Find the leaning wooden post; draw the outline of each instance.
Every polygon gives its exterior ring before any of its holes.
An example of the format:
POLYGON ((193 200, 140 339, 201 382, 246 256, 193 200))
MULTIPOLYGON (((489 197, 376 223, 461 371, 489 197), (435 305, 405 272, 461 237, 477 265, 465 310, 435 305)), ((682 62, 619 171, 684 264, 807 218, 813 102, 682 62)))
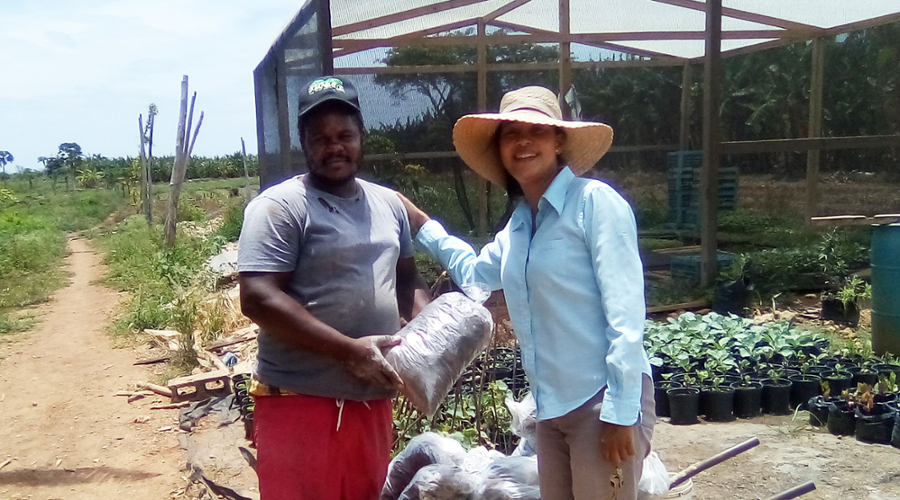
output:
POLYGON ((242 161, 245 177, 245 190, 244 197, 245 201, 250 198, 250 180, 249 171, 247 163, 247 157, 245 143, 243 138, 241 138, 241 143, 242 161))
POLYGON ((153 223, 152 221, 148 216, 147 204, 148 198, 147 194, 150 188, 148 184, 146 175, 148 164, 145 145, 147 141, 143 124, 142 116, 140 113, 138 121, 139 123, 140 145, 140 193, 142 205, 142 211, 147 219, 148 225, 153 223))
POLYGON ((155 104, 151 103, 148 110, 147 134, 145 134, 147 139, 147 163, 146 168, 143 174, 145 176, 147 188, 144 201, 144 211, 148 224, 152 224, 153 217, 152 212, 152 189, 153 183, 152 179, 153 159, 153 136, 155 117, 158 112, 155 104))
POLYGON ((172 248, 175 242, 177 219, 177 209, 181 190, 189 160, 203 117, 202 111, 196 128, 193 134, 193 140, 191 140, 191 124, 194 105, 196 98, 196 91, 192 97, 189 114, 187 101, 188 89, 188 78, 185 74, 182 81, 180 110, 176 140, 175 159, 170 180, 170 192, 167 215, 164 228, 165 243, 167 248, 172 248))

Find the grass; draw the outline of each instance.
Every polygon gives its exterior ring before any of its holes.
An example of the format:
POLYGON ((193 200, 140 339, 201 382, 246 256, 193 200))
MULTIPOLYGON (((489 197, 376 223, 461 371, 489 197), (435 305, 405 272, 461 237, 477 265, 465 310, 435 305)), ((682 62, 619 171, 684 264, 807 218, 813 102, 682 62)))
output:
POLYGON ((117 320, 116 332, 122 333, 150 328, 160 329, 172 326, 177 313, 176 307, 172 305, 179 295, 196 286, 212 290, 215 284, 201 278, 204 261, 221 248, 221 240, 190 235, 180 230, 173 249, 165 249, 160 228, 156 226, 149 228, 142 216, 132 216, 121 224, 118 229, 98 238, 99 247, 105 251, 104 261, 109 267, 109 282, 118 289, 129 292, 129 296, 124 315, 117 320))
POLYGON ((871 328, 861 326, 853 330, 853 336, 848 336, 830 328, 815 328, 807 327, 806 329, 812 331, 825 338, 829 341, 829 351, 833 354, 839 354, 846 357, 851 356, 858 355, 864 358, 871 358, 876 357, 872 348, 871 333, 871 328))
POLYGON ((234 242, 238 241, 242 227, 244 216, 244 211, 246 207, 246 203, 241 202, 231 204, 224 212, 222 223, 216 231, 216 234, 227 242, 234 242))
POLYGON ((23 319, 13 314, 15 310, 47 301, 54 292, 67 282, 61 268, 62 261, 67 254, 66 233, 86 230, 100 223, 120 206, 124 197, 119 190, 96 189, 67 192, 60 185, 54 188, 50 179, 36 179, 32 183, 7 181, 3 187, 11 195, 0 202, 0 334, 28 330, 34 325, 34 319, 23 319))
POLYGON ((0 335, 15 333, 29 330, 36 324, 37 319, 34 315, 18 311, 14 313, 4 314, 0 314, 0 335))
POLYGON ((682 241, 675 239, 651 238, 640 238, 638 244, 641 249, 650 250, 656 250, 679 247, 683 245, 682 241))
POLYGON ((712 288, 706 289, 700 288, 698 285, 675 279, 665 279, 667 280, 653 281, 646 280, 645 285, 645 299, 648 307, 684 303, 694 301, 703 298, 711 299, 713 290, 712 288))
MULTIPOLYGON (((247 323, 230 297, 218 287, 215 276, 206 270, 205 262, 219 251, 226 242, 238 240, 243 219, 244 197, 240 196, 244 181, 240 179, 199 180, 185 185, 179 204, 180 222, 175 246, 171 249, 165 249, 160 225, 148 227, 142 215, 131 216, 96 239, 105 253, 104 260, 109 269, 109 284, 129 294, 122 313, 113 323, 111 329, 114 335, 126 337, 145 329, 174 329, 182 334, 181 346, 170 361, 165 374, 169 378, 187 374, 197 363, 196 354, 192 348, 195 340, 206 342, 247 323)), ((165 206, 165 200, 159 200, 154 204, 165 206)), ((156 185, 153 191, 161 192, 156 185)))

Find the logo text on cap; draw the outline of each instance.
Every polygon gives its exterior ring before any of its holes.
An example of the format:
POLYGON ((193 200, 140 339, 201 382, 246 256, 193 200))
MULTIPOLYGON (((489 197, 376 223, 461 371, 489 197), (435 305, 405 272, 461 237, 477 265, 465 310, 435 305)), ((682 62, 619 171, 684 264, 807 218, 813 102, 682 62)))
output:
POLYGON ((308 90, 308 94, 311 95, 324 90, 333 90, 338 92, 345 93, 343 82, 337 78, 332 77, 328 78, 318 79, 310 83, 308 90))

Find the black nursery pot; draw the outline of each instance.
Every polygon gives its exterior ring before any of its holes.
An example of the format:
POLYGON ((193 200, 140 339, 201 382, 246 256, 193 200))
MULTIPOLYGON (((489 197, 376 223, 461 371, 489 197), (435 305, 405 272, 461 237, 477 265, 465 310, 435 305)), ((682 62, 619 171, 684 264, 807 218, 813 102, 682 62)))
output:
POLYGON ((659 417, 670 417, 669 401, 667 391, 672 388, 677 388, 682 386, 680 383, 672 381, 659 381, 654 386, 654 397, 656 405, 656 415, 659 417))
POLYGON ((851 302, 845 306, 841 300, 835 299, 822 299, 822 310, 821 315, 823 320, 829 320, 852 327, 858 326, 860 316, 860 312, 858 307, 855 303, 851 302))
POLYGON ((891 445, 895 447, 900 448, 900 414, 895 413, 895 420, 893 429, 891 437, 891 445))
POLYGON ((786 415, 792 413, 790 405, 791 385, 791 381, 787 379, 764 379, 762 382, 763 387, 762 394, 762 409, 764 413, 769 413, 775 415, 786 415))
POLYGON ((837 435, 852 435, 855 431, 856 426, 855 419, 855 412, 851 409, 845 401, 838 401, 832 403, 829 408, 827 427, 830 433, 837 435))
POLYGON ((900 383, 900 365, 886 364, 877 364, 871 367, 873 370, 878 372, 879 377, 882 376, 889 376, 892 372, 897 374, 898 383, 900 383))
POLYGON ((898 393, 888 393, 884 394, 874 394, 873 397, 875 403, 889 403, 896 402, 898 397, 898 393))
POLYGON ((809 421, 810 425, 818 427, 825 426, 828 420, 829 410, 831 403, 822 396, 820 394, 809 399, 807 403, 807 408, 810 414, 809 421))
POLYGON ((878 381, 878 374, 874 370, 867 368, 862 368, 854 374, 851 383, 854 387, 855 386, 860 383, 863 383, 874 386, 878 381))
POLYGON ((698 408, 700 389, 693 387, 685 387, 681 388, 672 388, 667 391, 669 401, 670 419, 670 423, 674 425, 688 425, 698 423, 698 408))
POLYGON ((831 366, 819 365, 821 366, 812 366, 807 370, 806 374, 819 376, 821 380, 821 375, 827 372, 833 371, 833 367, 831 366))
POLYGON ((867 414, 859 408, 856 409, 856 424, 855 429, 857 440, 865 442, 884 444, 890 443, 895 421, 895 413, 885 405, 881 404, 875 404, 871 412, 867 414))
POLYGON ((749 303, 751 287, 748 278, 744 277, 742 279, 723 283, 718 286, 715 291, 712 306, 712 311, 719 314, 724 315, 732 314, 743 317, 745 313, 744 309, 749 303))
POLYGON ((761 382, 754 382, 740 383, 731 384, 734 391, 733 411, 735 416, 739 418, 750 418, 758 416, 761 410, 762 386, 761 382))
POLYGON ((841 392, 845 390, 849 390, 851 387, 853 375, 849 372, 843 371, 832 371, 821 374, 824 381, 828 382, 829 386, 829 394, 835 396, 841 395, 841 392))
POLYGON ((832 370, 835 365, 841 362, 840 358, 833 356, 828 356, 822 358, 818 361, 820 365, 825 366, 832 367, 832 370))
POLYGON ((801 410, 807 409, 807 403, 813 397, 819 394, 820 390, 821 380, 818 376, 810 375, 797 375, 787 378, 791 381, 790 404, 791 408, 795 408, 799 406, 801 410))
POLYGON ((729 386, 720 386, 718 387, 705 387, 701 389, 701 394, 705 396, 706 403, 705 414, 706 420, 717 422, 726 422, 734 419, 733 408, 734 396, 735 390, 729 386))

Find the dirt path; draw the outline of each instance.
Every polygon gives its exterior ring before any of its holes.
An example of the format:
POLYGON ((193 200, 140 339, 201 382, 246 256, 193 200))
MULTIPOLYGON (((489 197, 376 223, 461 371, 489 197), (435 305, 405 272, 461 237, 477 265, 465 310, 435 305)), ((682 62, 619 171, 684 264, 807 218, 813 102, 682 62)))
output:
POLYGON ((108 498, 170 499, 175 490, 184 487, 183 456, 175 435, 177 413, 173 410, 150 410, 151 404, 163 402, 163 398, 148 397, 129 403, 128 398, 115 396, 118 391, 135 389, 135 381, 147 380, 150 375, 145 368, 133 366, 135 356, 131 349, 114 349, 105 329, 119 298, 114 291, 94 283, 104 272, 99 257, 83 239, 71 238, 69 244, 71 255, 65 260, 72 282, 68 287, 57 292, 52 301, 40 308, 41 324, 20 341, 0 346, 0 420, 3 424, 0 465, 0 499, 44 498, 70 500, 108 498))
POLYGON ((753 437, 759 438, 760 445, 712 468, 693 478, 693 500, 763 500, 809 481, 815 482, 817 490, 799 497, 803 500, 842 500, 847 499, 900 500, 900 450, 887 445, 861 443, 853 437, 839 438, 820 428, 814 429, 804 424, 805 413, 801 413, 794 422, 790 416, 765 416, 726 423, 705 423, 687 426, 674 426, 661 419, 657 424, 652 444, 669 470, 676 472, 753 437))

